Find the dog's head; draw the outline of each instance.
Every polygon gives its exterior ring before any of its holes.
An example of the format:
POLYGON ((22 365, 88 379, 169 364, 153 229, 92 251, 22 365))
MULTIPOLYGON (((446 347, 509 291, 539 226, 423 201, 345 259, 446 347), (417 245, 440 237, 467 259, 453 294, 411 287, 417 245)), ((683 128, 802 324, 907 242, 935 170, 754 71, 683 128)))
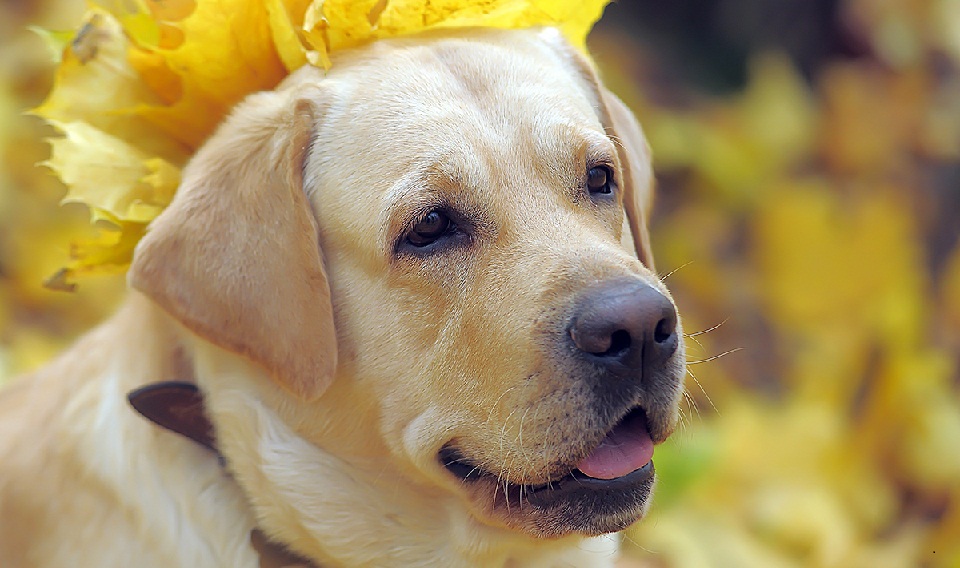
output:
POLYGON ((681 327, 671 298, 654 272, 646 227, 651 191, 650 155, 639 127, 625 106, 601 86, 592 67, 552 30, 538 31, 472 31, 455 37, 431 35, 380 43, 339 57, 329 75, 305 67, 275 91, 253 95, 241 105, 187 167, 179 194, 138 247, 130 281, 196 335, 267 370, 289 400, 278 407, 321 408, 320 426, 298 418, 287 421, 304 439, 361 467, 370 467, 362 448, 337 446, 336 424, 349 424, 366 446, 379 448, 379 468, 435 494, 451 495, 481 522, 539 536, 612 533, 642 516, 653 484, 652 448, 674 430, 684 367, 681 327))

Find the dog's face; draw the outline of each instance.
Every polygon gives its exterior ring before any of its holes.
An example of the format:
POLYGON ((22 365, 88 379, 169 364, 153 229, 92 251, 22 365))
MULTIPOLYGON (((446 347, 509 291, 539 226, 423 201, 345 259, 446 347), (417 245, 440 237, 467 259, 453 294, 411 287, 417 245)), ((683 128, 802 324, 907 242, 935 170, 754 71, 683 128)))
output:
MULTIPOLYGON (((592 69, 553 33, 548 32, 472 32, 466 37, 389 41, 340 58, 326 78, 314 70, 300 70, 276 93, 257 95, 237 112, 187 169, 181 192, 138 250, 131 282, 204 339, 244 355, 264 367, 303 405, 324 403, 325 412, 349 414, 357 407, 373 407, 376 419, 361 426, 387 450, 382 466, 394 474, 458 497, 481 522, 540 536, 605 533, 622 529, 642 516, 653 484, 652 446, 672 433, 684 369, 681 326, 668 293, 653 272, 645 226, 650 187, 648 152, 632 116, 596 82, 592 69)), ((300 425, 304 438, 323 438, 312 427, 300 425)), ((316 440, 326 451, 337 452, 328 440, 316 440)))

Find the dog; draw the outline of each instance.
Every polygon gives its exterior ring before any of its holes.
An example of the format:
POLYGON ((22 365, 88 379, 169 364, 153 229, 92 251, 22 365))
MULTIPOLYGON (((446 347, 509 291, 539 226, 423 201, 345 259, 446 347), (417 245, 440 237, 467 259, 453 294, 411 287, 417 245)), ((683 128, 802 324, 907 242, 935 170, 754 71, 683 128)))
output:
POLYGON ((0 566, 17 567, 496 566, 612 566, 616 561, 616 534, 645 515, 654 482, 652 450, 675 429, 685 367, 682 326, 671 296, 655 273, 646 223, 652 197, 651 153, 629 109, 602 85, 592 64, 551 28, 528 30, 465 30, 385 40, 337 54, 328 74, 309 66, 292 73, 276 90, 248 95, 190 160, 175 198, 139 242, 127 277, 131 291, 115 315, 46 367, 9 385, 0 397, 0 566), (161 409, 160 428, 130 407, 127 395, 145 390, 155 398, 189 391, 190 404, 161 409), (199 420, 210 435, 184 433, 186 420, 199 420))

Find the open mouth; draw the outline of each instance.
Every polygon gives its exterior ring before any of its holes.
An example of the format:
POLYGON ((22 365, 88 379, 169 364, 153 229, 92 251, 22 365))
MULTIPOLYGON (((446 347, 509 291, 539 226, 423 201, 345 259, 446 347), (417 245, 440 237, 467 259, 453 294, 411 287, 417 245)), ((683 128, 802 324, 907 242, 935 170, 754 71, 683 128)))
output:
POLYGON ((650 480, 654 473, 653 458, 654 445, 648 429, 645 411, 636 407, 626 415, 609 431, 601 442, 566 475, 542 484, 503 484, 497 476, 473 464, 454 447, 447 445, 440 451, 439 458, 448 471, 465 482, 474 482, 489 478, 504 490, 504 497, 509 501, 523 499, 535 505, 549 505, 559 500, 586 493, 605 492, 631 489, 650 480))

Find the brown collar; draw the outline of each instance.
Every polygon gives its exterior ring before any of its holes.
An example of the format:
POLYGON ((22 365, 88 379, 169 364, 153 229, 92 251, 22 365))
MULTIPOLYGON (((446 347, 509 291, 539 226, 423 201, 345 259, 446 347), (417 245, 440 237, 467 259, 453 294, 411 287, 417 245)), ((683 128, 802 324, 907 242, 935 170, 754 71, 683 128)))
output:
MULTIPOLYGON (((215 453, 223 465, 223 459, 217 447, 214 428, 205 413, 203 396, 195 384, 182 382, 162 382, 148 385, 130 392, 127 397, 130 404, 137 412, 157 425, 187 438, 215 453)), ((315 564, 288 551, 284 546, 271 541, 258 529, 254 529, 250 536, 250 543, 260 556, 260 568, 316 568, 315 564)))

